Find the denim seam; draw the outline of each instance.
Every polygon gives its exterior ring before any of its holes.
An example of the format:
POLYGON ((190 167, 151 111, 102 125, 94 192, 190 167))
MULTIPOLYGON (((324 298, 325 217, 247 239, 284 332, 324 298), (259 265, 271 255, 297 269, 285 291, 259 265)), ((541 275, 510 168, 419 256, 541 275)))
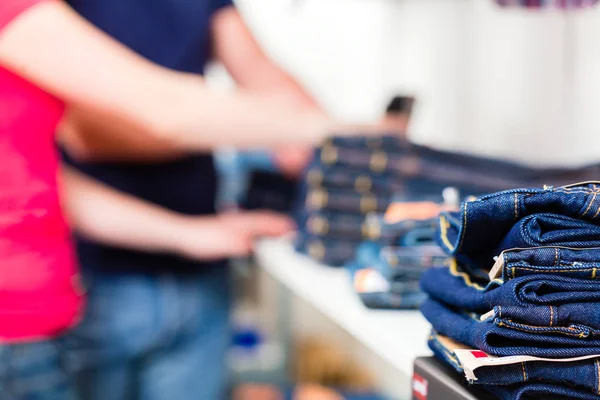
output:
POLYGON ((549 306, 550 310, 550 325, 552 328, 554 317, 553 306, 549 306))
POLYGON ((582 217, 588 212, 595 200, 598 193, 595 191, 589 204, 585 211, 579 216, 582 217))
POLYGON ((456 259, 452 259, 451 264, 449 268, 450 273, 455 276, 458 277, 462 278, 464 281, 468 286, 476 288, 478 290, 484 290, 485 288, 477 284, 472 282, 470 277, 467 273, 459 271, 458 269, 458 265, 456 261, 456 259))
POLYGON ((600 362, 598 358, 595 360, 597 376, 597 382, 596 391, 599 395, 600 393, 600 362))
POLYGON ((599 215, 600 211, 600 205, 599 205, 597 210, 593 217, 592 216, 592 220, 594 219, 599 215))
POLYGON ((467 216, 467 212, 468 202, 464 202, 463 221, 463 227, 461 231, 461 235, 456 251, 458 251, 461 249, 464 239, 467 227, 467 223, 468 219, 467 216))
POLYGON ((527 380, 527 374, 525 364, 525 362, 523 362, 521 363, 522 367, 523 377, 523 382, 526 382, 527 380))
POLYGON ((558 263, 558 261, 559 253, 558 248, 555 248, 555 258, 554 265, 555 267, 558 263))
POLYGON ((574 337, 583 338, 587 337, 585 333, 580 331, 575 328, 569 327, 555 327, 551 330, 547 329, 543 329, 549 327, 536 326, 528 325, 512 321, 511 319, 506 319, 504 320, 499 320, 494 322, 498 327, 515 330, 526 333, 535 333, 535 328, 539 328, 538 331, 541 330, 548 333, 562 334, 567 336, 574 337), (526 329, 523 327, 529 327, 532 329, 526 329))
MULTIPOLYGON (((573 268, 567 269, 569 270, 563 269, 544 269, 525 267, 517 266, 519 267, 512 267, 513 272, 515 269, 527 271, 533 271, 541 273, 545 273, 574 272, 579 272, 592 271, 597 269, 597 267, 587 268, 580 268, 572 267, 571 265, 565 265, 563 264, 558 266, 571 267, 573 268)), ((513 276, 514 278, 514 273, 513 276)))
POLYGON ((448 229, 450 225, 445 216, 442 215, 440 218, 440 223, 441 237, 442 241, 449 251, 454 252, 454 248, 450 242, 447 236, 448 229))
POLYGON ((514 220, 516 221, 518 218, 518 194, 516 193, 514 193, 514 220))

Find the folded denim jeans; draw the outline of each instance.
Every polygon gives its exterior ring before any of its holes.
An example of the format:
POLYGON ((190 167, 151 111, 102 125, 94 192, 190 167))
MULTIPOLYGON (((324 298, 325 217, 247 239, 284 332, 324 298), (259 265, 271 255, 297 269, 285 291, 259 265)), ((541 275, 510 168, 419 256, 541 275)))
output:
POLYGON ((364 193, 368 192, 377 193, 402 193, 406 191, 406 183, 397 177, 391 176, 383 176, 371 174, 364 170, 341 167, 324 168, 317 163, 313 163, 306 173, 306 181, 310 187, 318 187, 352 189, 357 192, 364 193))
POLYGON ((418 280, 390 282, 385 280, 377 271, 371 268, 364 268, 354 263, 350 263, 346 267, 350 274, 353 287, 366 307, 374 309, 415 309, 424 301, 427 296, 419 288, 418 280))
POLYGON ((429 297, 421 306, 421 311, 426 319, 432 324, 433 329, 440 334, 458 342, 493 355, 500 356, 526 355, 551 358, 564 358, 585 356, 598 354, 600 346, 600 340, 594 339, 582 339, 577 337, 559 336, 551 334, 526 332, 499 326, 489 321, 480 321, 479 316, 458 311, 429 297))
POLYGON ((305 232, 309 235, 323 239, 327 238, 341 240, 349 240, 354 242, 371 239, 378 239, 381 232, 370 229, 365 219, 365 215, 359 214, 344 213, 322 210, 309 213, 303 213, 301 217, 297 218, 297 222, 298 228, 301 232, 305 232))
MULTIPOLYGON (((505 365, 483 366, 476 369, 475 374, 478 380, 468 380, 470 384, 485 385, 494 385, 507 386, 537 384, 543 383, 557 385, 568 385, 589 393, 599 394, 600 358, 590 358, 590 359, 571 362, 561 362, 531 361, 505 365)), ((428 344, 435 356, 455 369, 461 374, 465 373, 463 368, 454 352, 453 348, 448 348, 446 338, 441 337, 437 332, 433 331, 429 337, 428 344)))
POLYGON ((326 210, 338 212, 366 214, 372 212, 377 212, 381 213, 386 210, 391 200, 391 195, 386 194, 358 193, 351 190, 335 189, 329 190, 321 188, 317 189, 312 189, 307 193, 305 201, 305 208, 310 211, 326 210))
MULTIPOLYGON (((374 242, 367 241, 360 244, 356 250, 356 257, 351 263, 361 268, 372 268, 376 270, 387 280, 391 282, 396 282, 419 281, 424 271, 431 265, 419 263, 421 261, 429 261, 430 257, 421 257, 417 259, 417 256, 413 257, 413 264, 392 264, 388 262, 394 255, 397 251, 391 250, 374 242)), ((404 249, 408 250, 411 248, 396 248, 400 250, 404 249)))
POLYGON ((421 287, 430 297, 453 307, 479 313, 486 313, 486 320, 496 325, 527 332, 563 335, 581 338, 600 335, 600 280, 585 280, 554 275, 530 275, 516 278, 502 284, 497 280, 484 287, 472 282, 467 274, 459 270, 454 262, 449 268, 433 268, 425 271, 421 280, 421 287))
POLYGON ((357 248, 360 242, 354 242, 346 240, 338 240, 326 238, 322 239, 311 235, 299 234, 296 244, 296 250, 301 253, 306 255, 324 264, 331 266, 342 266, 354 257, 357 248))
POLYGON ((600 226, 586 221, 558 214, 542 213, 529 215, 521 219, 513 226, 494 252, 496 255, 507 249, 532 247, 549 246, 561 246, 577 248, 587 248, 600 246, 600 226))
POLYGON ((409 279, 417 277, 421 277, 427 268, 441 267, 448 264, 450 261, 446 255, 442 253, 440 248, 436 246, 417 246, 405 247, 395 246, 393 247, 387 246, 382 248, 379 255, 381 262, 375 266, 381 274, 390 280, 394 280, 409 279))
POLYGON ((502 400, 573 400, 577 399, 584 400, 597 400, 600 398, 599 394, 595 394, 585 390, 572 387, 565 385, 561 385, 542 383, 529 383, 525 384, 504 387, 506 386, 496 386, 492 385, 484 386, 484 388, 497 397, 502 400))
MULTIPOLYGON (((551 187, 540 189, 514 189, 485 196, 476 200, 464 202, 459 212, 445 212, 440 215, 440 227, 438 237, 439 244, 450 254, 455 256, 463 264, 473 268, 485 268, 493 265, 493 257, 498 255, 502 243, 509 234, 515 225, 526 217, 538 214, 548 214, 559 215, 596 224, 600 222, 600 183, 585 183, 562 187, 551 187)), ((530 220, 524 224, 531 229, 521 237, 543 237, 543 224, 549 220, 545 218, 530 220)), ((574 221, 561 221, 554 219, 553 224, 556 230, 561 226, 565 227, 563 234, 574 221)), ((543 239, 546 244, 552 244, 549 237, 543 239)), ((558 238, 561 239, 561 233, 556 233, 558 238)), ((510 248, 508 242, 504 246, 510 248)), ((588 240, 595 240, 592 236, 588 240)))
POLYGON ((552 246, 545 247, 525 248, 519 248, 507 250, 500 254, 502 261, 501 278, 505 282, 518 277, 542 274, 547 274, 584 279, 597 279, 600 266, 600 248, 584 248, 580 249, 552 246))

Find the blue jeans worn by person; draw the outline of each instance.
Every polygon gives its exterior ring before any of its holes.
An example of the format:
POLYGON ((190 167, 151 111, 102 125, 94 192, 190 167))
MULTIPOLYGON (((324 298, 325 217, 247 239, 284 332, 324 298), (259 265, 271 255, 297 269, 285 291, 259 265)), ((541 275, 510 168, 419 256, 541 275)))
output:
POLYGON ((450 268, 438 268, 430 269, 423 274, 421 285, 423 289, 430 297, 453 307, 479 313, 486 313, 488 320, 499 326, 535 333, 551 333, 576 337, 600 336, 600 280, 585 280, 556 275, 529 275, 513 279, 502 284, 495 281, 484 287, 472 282, 468 276, 453 264, 450 268))
MULTIPOLYGON (((505 248, 501 249, 502 242, 509 234, 515 225, 523 219, 536 214, 558 215, 592 223, 600 223, 600 184, 586 183, 563 187, 550 187, 538 189, 515 189, 484 196, 476 200, 464 202, 459 212, 447 212, 441 214, 438 240, 441 246, 450 254, 455 255, 460 262, 474 269, 492 267, 494 257, 514 243, 505 241, 505 248)), ((561 232, 554 232, 557 240, 563 240, 562 234, 568 234, 567 228, 573 226, 573 220, 561 220, 542 217, 536 220, 526 220, 522 226, 530 230, 526 234, 538 239, 543 238, 544 244, 550 244, 554 237, 544 237, 544 224, 550 220, 555 231, 563 225, 565 229, 561 232)), ((585 238, 580 236, 581 243, 596 240, 593 236, 585 238)), ((540 245, 538 240, 531 240, 536 245, 540 245)))
POLYGON ((170 400, 223 399, 228 376, 224 355, 230 344, 229 313, 230 302, 227 267, 217 267, 202 270, 176 273, 164 272, 160 274, 88 272, 85 279, 91 284, 88 294, 89 304, 84 320, 67 339, 69 361, 77 376, 81 397, 87 400, 123 399, 170 400))
POLYGON ((555 358, 565 358, 585 356, 598 354, 600 343, 598 339, 561 336, 543 332, 529 332, 508 328, 494 324, 490 321, 480 321, 478 314, 470 314, 456 310, 433 299, 429 298, 421 304, 421 311, 426 319, 432 324, 433 329, 440 334, 458 342, 493 355, 500 356, 528 355, 540 357, 555 358))
POLYGON ((45 341, 33 343, 15 344, 8 344, 0 345, 0 400, 76 400, 74 387, 61 353, 60 339, 53 341, 45 341))
MULTIPOLYGON (((543 383, 561 385, 570 385, 590 393, 600 394, 599 381, 600 358, 591 358, 585 360, 563 363, 559 362, 531 361, 505 365, 483 366, 476 369, 475 373, 477 380, 468 380, 470 384, 485 385, 498 385, 502 386, 539 384, 543 383)), ((454 348, 448 347, 447 338, 442 337, 433 330, 428 340, 428 344, 435 356, 455 369, 462 375, 464 371, 462 366, 454 352, 454 348)))

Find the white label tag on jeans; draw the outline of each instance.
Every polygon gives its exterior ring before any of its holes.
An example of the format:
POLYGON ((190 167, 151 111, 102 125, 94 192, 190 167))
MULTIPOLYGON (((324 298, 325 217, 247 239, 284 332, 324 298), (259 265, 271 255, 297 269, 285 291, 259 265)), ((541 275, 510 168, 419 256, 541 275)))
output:
POLYGON ((463 367, 466 378, 473 381, 477 380, 475 370, 481 367, 491 367, 504 365, 517 364, 525 362, 538 361, 542 361, 552 363, 557 363, 578 361, 600 357, 600 354, 571 358, 552 359, 529 356, 519 356, 496 357, 479 350, 467 349, 455 349, 454 352, 463 367))
POLYGON ((493 266, 488 275, 490 280, 491 281, 492 281, 500 277, 501 277, 503 268, 504 266, 504 252, 502 252, 496 259, 494 266, 493 266))

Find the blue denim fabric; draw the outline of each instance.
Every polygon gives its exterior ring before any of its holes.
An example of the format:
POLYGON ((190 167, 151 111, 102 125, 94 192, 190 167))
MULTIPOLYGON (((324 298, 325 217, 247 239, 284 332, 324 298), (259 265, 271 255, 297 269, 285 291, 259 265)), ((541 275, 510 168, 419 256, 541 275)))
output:
POLYGON ((358 241, 372 239, 379 239, 382 233, 375 229, 370 229, 364 215, 333 212, 324 210, 310 213, 306 213, 297 218, 297 224, 300 232, 323 239, 327 238, 334 239, 344 239, 352 241, 358 241))
POLYGON ((511 229, 496 250, 496 255, 506 249, 530 247, 549 246, 547 245, 581 248, 595 247, 600 246, 600 226, 581 220, 557 214, 540 213, 527 216, 518 221, 511 229))
POLYGON ((228 270, 225 266, 174 274, 164 273, 160 275, 150 273, 146 275, 134 273, 96 274, 85 271, 84 279, 89 286, 87 310, 83 321, 66 339, 68 360, 77 378, 81 398, 88 400, 173 400, 210 400, 224 398, 228 379, 226 356, 231 340, 229 321, 230 300, 228 270))
MULTIPOLYGON (((358 292, 359 297, 364 305, 368 308, 375 309, 413 309, 418 308, 420 304, 424 301, 427 296, 420 291, 418 278, 411 281, 404 281, 390 282, 390 290, 385 292, 381 291, 358 292)), ((356 289, 355 281, 357 272, 364 268, 354 263, 349 263, 346 267, 350 274, 352 284, 356 289)))
POLYGON ((62 357, 60 340, 21 344, 0 345, 0 399, 5 400, 75 400, 75 387, 69 376, 65 363, 62 357))
MULTIPOLYGON (((503 245, 507 248, 502 249, 503 242, 509 233, 514 234, 513 227, 526 217, 536 214, 552 214, 597 223, 600 212, 600 185, 593 183, 585 183, 566 187, 538 189, 515 189, 488 195, 476 200, 464 202, 459 212, 442 213, 440 217, 440 232, 438 238, 440 245, 450 254, 455 255, 460 262, 472 268, 482 268, 491 267, 494 257, 513 244, 510 237, 503 245)), ((531 243, 540 243, 536 240, 542 238, 547 245, 552 238, 566 240, 562 235, 567 232, 566 228, 573 226, 574 221, 553 219, 552 224, 555 230, 564 225, 563 231, 554 232, 548 237, 544 237, 543 226, 550 219, 543 218, 526 220, 521 226, 529 230, 521 235, 524 241, 531 240, 531 243)), ((593 247, 586 244, 595 237, 588 237, 586 241, 580 241, 588 247, 593 247)))
POLYGON ((391 282, 398 281, 418 281, 422 276, 424 271, 432 265, 428 263, 431 259, 426 253, 428 248, 423 246, 424 253, 419 253, 419 247, 409 248, 395 248, 383 247, 377 243, 368 241, 360 244, 356 251, 356 257, 353 263, 361 267, 368 267, 376 269, 384 278, 391 282), (411 258, 411 263, 396 263, 399 259, 395 258, 398 253, 402 254, 404 250, 413 250, 411 255, 406 258, 411 258))
POLYGON ((422 289, 433 298, 450 306, 480 313, 493 311, 488 320, 499 326, 535 333, 557 334, 581 338, 600 335, 600 280, 585 280, 553 275, 529 275, 513 279, 501 285, 497 280, 485 287, 472 283, 467 274, 460 272, 454 264, 451 268, 436 268, 425 271, 421 280, 422 289))
POLYGON ((541 247, 522 249, 516 249, 508 250, 502 253, 503 262, 502 273, 502 280, 505 282, 518 277, 533 275, 546 274, 556 275, 584 279, 597 279, 600 266, 600 248, 593 248, 577 249, 552 246, 541 247))
POLYGON ((357 248, 360 242, 356 242, 345 240, 340 240, 325 238, 321 238, 310 235, 300 234, 297 239, 295 248, 299 253, 304 254, 324 264, 331 266, 342 266, 354 257, 357 248))
POLYGON ((386 269, 381 271, 385 276, 392 276, 397 273, 402 274, 402 270, 414 268, 419 269, 441 267, 449 264, 450 260, 442 251, 438 246, 425 246, 387 246, 382 248, 380 254, 382 265, 386 265, 386 269))
MULTIPOLYGON (((540 361, 533 361, 522 363, 478 368, 475 372, 477 380, 468 383, 480 385, 496 385, 507 386, 521 384, 547 383, 561 385, 570 385, 591 393, 600 393, 599 388, 600 359, 595 358, 585 360, 563 363, 555 363, 540 361)), ((453 350, 446 347, 434 330, 428 340, 428 345, 436 357, 454 368, 463 375, 463 368, 453 350)))
POLYGON ((352 190, 336 189, 329 190, 320 188, 318 189, 311 189, 307 194, 305 204, 306 210, 313 211, 324 210, 349 213, 364 214, 372 212, 377 212, 381 213, 386 210, 391 200, 391 195, 387 194, 374 194, 370 193, 366 194, 358 193, 352 190))
POLYGON ((475 157, 457 153, 442 152, 412 144, 404 149, 390 149, 389 151, 326 145, 317 151, 315 158, 325 166, 343 166, 368 171, 375 174, 399 176, 406 179, 427 178, 432 184, 436 183, 464 188, 467 192, 480 193, 541 184, 545 182, 552 184, 564 184, 573 180, 597 178, 598 168, 591 167, 575 170, 543 170, 487 158, 475 157))
POLYGON ((473 348, 479 349, 493 355, 502 356, 525 355, 553 358, 565 358, 592 355, 596 355, 600 346, 600 340, 584 339, 577 337, 560 336, 537 332, 533 333, 499 326, 489 321, 479 322, 479 316, 459 312, 429 297, 421 306, 421 311, 425 317, 432 325, 433 329, 442 335, 473 348))
POLYGON ((335 167, 325 168, 317 162, 312 164, 306 173, 306 181, 312 187, 342 188, 351 189, 361 193, 371 192, 376 193, 392 193, 405 191, 406 184, 398 177, 388 176, 379 176, 371 174, 363 170, 344 167, 335 167))
POLYGON ((577 399, 586 400, 598 400, 600 396, 591 392, 562 385, 557 385, 542 383, 531 383, 533 384, 517 385, 508 387, 500 386, 486 386, 484 388, 502 400, 537 400, 541 399, 546 400, 573 400, 577 399))

